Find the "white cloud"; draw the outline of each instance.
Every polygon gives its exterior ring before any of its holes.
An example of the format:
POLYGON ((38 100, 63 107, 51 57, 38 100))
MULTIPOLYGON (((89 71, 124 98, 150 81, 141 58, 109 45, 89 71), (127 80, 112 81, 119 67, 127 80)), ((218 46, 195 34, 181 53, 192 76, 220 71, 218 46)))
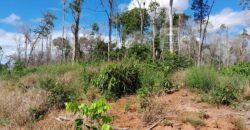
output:
POLYGON ((0 22, 13 25, 16 25, 21 23, 21 17, 16 15, 17 14, 13 13, 11 14, 7 17, 0 20, 0 22))
MULTIPOLYGON (((4 52, 4 58, 3 56, 2 63, 3 63, 7 62, 8 58, 7 58, 8 56, 17 54, 17 42, 20 42, 23 48, 24 46, 24 38, 22 34, 13 32, 9 32, 2 29, 0 29, 0 45, 2 48, 4 52), (19 39, 20 37, 20 40, 16 41, 15 38, 19 39)), ((62 31, 60 30, 55 30, 57 31, 53 31, 52 38, 53 39, 57 38, 62 36, 62 31)), ((73 35, 70 31, 66 31, 65 34, 73 44, 73 35)), ((103 34, 101 38, 106 42, 108 42, 108 36, 103 34)), ((113 35, 112 37, 112 41, 114 42, 119 40, 118 39, 117 37, 113 35)), ((81 37, 85 35, 86 36, 87 34, 80 33, 79 37, 80 36, 81 37)), ((38 49, 40 48, 40 44, 37 44, 36 48, 38 49)), ((31 47, 28 47, 28 51, 30 48, 31 47)), ((51 49, 55 49, 54 47, 51 49)), ((55 53, 55 51, 52 52, 55 53)), ((87 31, 86 33, 88 33, 87 31)))
MULTIPOLYGON (((187 8, 188 10, 189 4, 189 0, 174 0, 173 7, 175 9, 180 12, 182 12, 186 10, 187 8)), ((169 0, 156 0, 160 5, 162 7, 168 8, 169 6, 169 0)), ((131 0, 131 1, 128 6, 129 11, 130 10, 136 7, 139 7, 137 0, 131 0)), ((151 1, 152 0, 139 0, 139 2, 145 2, 145 6, 147 9, 149 5, 151 1)))
POLYGON ((128 5, 124 3, 120 4, 118 6, 119 11, 123 11, 127 9, 128 7, 128 5))
POLYGON ((36 23, 38 23, 42 21, 44 19, 40 17, 33 19, 31 19, 31 22, 36 23))
POLYGON ((224 24, 229 27, 232 28, 234 28, 238 26, 247 26, 249 24, 250 20, 250 10, 234 11, 230 8, 225 8, 219 13, 215 15, 212 15, 210 21, 213 27, 211 30, 211 31, 215 31, 219 29, 222 24, 224 24))

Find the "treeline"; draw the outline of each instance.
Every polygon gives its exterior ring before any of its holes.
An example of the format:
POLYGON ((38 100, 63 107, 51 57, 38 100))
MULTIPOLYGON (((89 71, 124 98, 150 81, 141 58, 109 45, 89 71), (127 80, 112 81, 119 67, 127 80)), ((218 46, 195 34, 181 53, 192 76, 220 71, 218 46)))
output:
MULTIPOLYGON (((149 59, 154 60, 163 59, 168 52, 187 57, 198 65, 205 64, 212 64, 220 66, 224 65, 228 65, 248 60, 250 57, 247 49, 249 38, 248 32, 244 29, 241 34, 234 36, 229 35, 229 26, 223 23, 217 32, 212 34, 208 31, 211 24, 209 20, 215 1, 193 0, 192 6, 193 16, 188 15, 184 13, 178 13, 173 7, 173 1, 170 1, 170 8, 164 8, 156 1, 151 1, 148 8, 144 7, 145 3, 138 0, 138 7, 130 10, 125 10, 121 12, 114 6, 115 0, 108 1, 100 0, 100 4, 104 10, 108 20, 109 25, 108 29, 109 35, 108 40, 103 39, 104 35, 99 31, 101 26, 94 22, 90 32, 80 35, 80 26, 82 10, 84 4, 84 0, 73 0, 71 1, 63 0, 62 13, 63 11, 62 36, 52 39, 54 27, 54 21, 56 17, 52 12, 47 11, 43 14, 43 18, 37 27, 32 28, 28 25, 22 25, 20 28, 22 36, 15 38, 17 45, 17 53, 9 58, 11 60, 24 62, 25 66, 29 66, 56 63, 75 62, 86 60, 120 60, 124 58, 128 58, 134 56, 138 59, 149 59), (71 10, 73 22, 71 27, 72 35, 66 36, 65 26, 64 24, 67 10, 71 10), (118 37, 112 38, 113 31, 116 31, 118 37), (212 35, 210 38, 208 34, 212 35)), ((247 1, 241 1, 243 5, 247 7, 247 1)))

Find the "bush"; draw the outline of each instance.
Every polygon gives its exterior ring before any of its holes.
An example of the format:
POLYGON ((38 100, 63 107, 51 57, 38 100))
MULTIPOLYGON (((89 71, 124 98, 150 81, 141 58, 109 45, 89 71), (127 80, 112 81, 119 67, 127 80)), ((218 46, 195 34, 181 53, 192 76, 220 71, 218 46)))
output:
POLYGON ((124 95, 134 94, 135 93, 137 89, 141 87, 141 84, 139 76, 139 72, 137 68, 133 65, 126 66, 124 65, 108 65, 107 67, 102 70, 97 79, 93 81, 93 84, 97 86, 101 91, 101 93, 105 95, 108 99, 117 98, 119 98, 124 95))
POLYGON ((141 110, 145 110, 148 105, 149 105, 150 101, 149 98, 150 100, 150 93, 149 88, 145 87, 138 89, 137 94, 137 95, 139 102, 139 106, 141 110))
POLYGON ((25 71, 26 67, 24 62, 20 60, 17 60, 14 65, 13 72, 16 74, 21 76, 25 74, 25 71))
POLYGON ((218 79, 219 75, 218 74, 213 68, 204 66, 202 67, 194 67, 188 70, 186 76, 186 81, 185 79, 186 84, 189 87, 193 89, 197 89, 206 92, 208 92, 216 87, 219 82, 218 79))
POLYGON ((39 84, 41 88, 49 92, 50 94, 48 98, 48 102, 47 103, 48 107, 56 106, 57 107, 63 107, 65 102, 67 102, 72 101, 75 97, 76 96, 74 92, 66 89, 63 85, 58 82, 57 83, 54 79, 50 78, 47 77, 47 78, 40 80, 39 84))
POLYGON ((102 98, 89 105, 87 104, 81 104, 70 102, 65 104, 66 108, 66 110, 74 112, 80 113, 81 115, 86 117, 86 120, 80 119, 76 119, 75 122, 76 130, 81 130, 81 125, 84 125, 86 128, 96 130, 98 129, 103 130, 111 130, 112 128, 109 124, 112 120, 112 118, 108 116, 104 115, 111 107, 111 106, 107 104, 105 99, 103 98, 102 98))
POLYGON ((220 79, 220 83, 219 83, 218 87, 217 87, 211 92, 212 102, 218 104, 229 105, 235 103, 235 102, 240 100, 240 90, 238 82, 239 82, 236 78, 236 80, 232 78, 223 78, 225 79, 220 79))
POLYGON ((237 74, 238 75, 249 76, 250 74, 250 62, 243 62, 241 63, 227 67, 222 70, 222 74, 223 73, 227 75, 233 75, 237 74))
POLYGON ((162 57, 162 64, 165 66, 169 66, 171 71, 175 71, 187 68, 193 65, 193 61, 192 60, 187 58, 187 57, 179 55, 173 53, 165 52, 162 57))
POLYGON ((132 58, 130 57, 132 57, 138 60, 143 61, 150 58, 151 57, 151 53, 150 46, 145 45, 133 44, 128 50, 128 57, 132 58))

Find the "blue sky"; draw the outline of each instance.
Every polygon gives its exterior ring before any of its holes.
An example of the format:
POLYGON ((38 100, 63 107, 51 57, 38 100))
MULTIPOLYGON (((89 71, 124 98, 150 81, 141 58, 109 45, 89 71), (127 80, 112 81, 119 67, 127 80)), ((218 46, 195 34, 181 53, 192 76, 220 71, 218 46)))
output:
MULTIPOLYGON (((19 20, 26 23, 33 25, 36 25, 38 20, 42 17, 42 12, 47 11, 45 10, 50 10, 56 15, 57 19, 55 22, 56 23, 55 30, 60 30, 61 26, 61 20, 62 16, 61 9, 62 7, 61 0, 1 0, 0 9, 0 19, 2 19, 6 18, 12 14, 14 14, 20 18, 19 20)), ((81 18, 81 23, 84 28, 89 28, 92 23, 95 22, 99 23, 101 26, 102 24, 101 29, 102 31, 106 30, 107 21, 105 13, 99 11, 103 10, 101 7, 99 0, 85 0, 83 7, 83 12, 81 18)), ((239 0, 216 0, 216 3, 213 10, 212 14, 214 14, 214 15, 218 13, 225 8, 230 8, 234 11, 240 11, 243 9, 242 8, 239 4, 239 0)), ((8 23, 0 22, 0 29, 2 29, 9 32, 15 32, 17 27, 13 24, 8 23)), ((128 5, 132 1, 130 0, 116 0, 115 6, 119 10, 120 5, 128 5)), ((72 16, 70 14, 70 10, 68 11, 67 20, 66 20, 69 24, 72 20, 72 16)), ((188 9, 184 11, 190 15, 192 15, 192 10, 188 9)), ((190 6, 192 1, 190 0, 189 1, 189 8, 190 6)), ((184 1, 182 0, 177 0, 180 1, 184 1)))
MULTIPOLYGON (((12 39, 18 34, 17 30, 22 23, 26 23, 30 25, 34 28, 38 25, 43 13, 47 10, 49 10, 53 12, 57 18, 55 22, 54 36, 61 36, 56 34, 61 34, 62 16, 62 0, 1 0, 0 9, 0 46, 2 46, 6 55, 11 55, 16 53, 16 41, 12 39)), ((243 10, 239 3, 239 0, 216 0, 216 2, 212 12, 210 21, 213 26, 210 31, 214 31, 218 30, 221 24, 226 24, 229 28, 232 35, 238 34, 243 28, 247 28, 250 33, 250 10, 243 10)), ((106 15, 104 12, 99 0, 84 0, 83 8, 81 18, 81 28, 80 32, 82 35, 84 31, 90 30, 92 22, 97 22, 100 27, 100 31, 104 36, 107 36, 108 28, 108 24, 106 15)), ((174 0, 174 6, 177 10, 185 13, 192 16, 193 12, 189 9, 193 0, 174 0)), ((137 6, 136 0, 115 0, 115 10, 120 11, 125 9, 129 9, 133 8, 137 6)), ((66 18, 66 26, 68 26, 68 31, 66 30, 68 34, 72 34, 69 28, 73 22, 72 23, 73 18, 69 9, 66 18)), ((168 7, 169 0, 156 0, 164 7, 168 7)), ((152 0, 143 0, 149 3, 152 0)))

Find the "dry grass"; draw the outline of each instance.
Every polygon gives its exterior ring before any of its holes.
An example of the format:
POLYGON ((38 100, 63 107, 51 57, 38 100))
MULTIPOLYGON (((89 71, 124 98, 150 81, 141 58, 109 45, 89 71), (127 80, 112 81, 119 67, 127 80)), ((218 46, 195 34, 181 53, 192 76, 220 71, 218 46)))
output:
POLYGON ((182 117, 181 121, 184 123, 189 123, 196 128, 200 126, 205 126, 206 124, 203 118, 201 118, 199 113, 186 113, 182 115, 182 117))
POLYGON ((101 97, 100 92, 101 91, 97 88, 95 87, 91 87, 87 90, 86 95, 86 99, 87 97, 88 101, 93 102, 95 100, 100 98, 101 97))
POLYGON ((28 75, 24 77, 23 76, 20 80, 20 83, 19 84, 22 88, 27 89, 35 87, 35 86, 38 82, 39 76, 36 74, 30 74, 32 75, 28 75))
POLYGON ((173 83, 174 86, 183 87, 184 87, 185 83, 186 73, 184 70, 179 70, 181 71, 178 71, 172 74, 170 78, 173 83))
POLYGON ((45 91, 38 89, 33 88, 28 90, 24 93, 21 91, 17 89, 15 90, 7 90, 3 88, 1 88, 0 95, 0 116, 3 117, 10 119, 15 125, 23 126, 24 125, 30 120, 31 120, 30 110, 35 108, 39 108, 40 106, 44 105, 47 100, 48 95, 45 91))
POLYGON ((241 119, 239 118, 231 118, 230 121, 233 125, 234 126, 233 130, 247 130, 245 122, 241 119))
POLYGON ((167 107, 167 102, 164 98, 160 97, 155 97, 151 99, 150 100, 150 101, 148 105, 142 115, 142 119, 145 124, 145 125, 149 125, 159 120, 160 119, 164 118, 167 114, 166 105, 167 107))
POLYGON ((70 72, 66 72, 65 75, 64 73, 62 77, 58 77, 61 78, 59 80, 64 84, 69 84, 73 82, 74 81, 76 81, 74 80, 80 76, 80 72, 78 71, 68 71, 70 72))

